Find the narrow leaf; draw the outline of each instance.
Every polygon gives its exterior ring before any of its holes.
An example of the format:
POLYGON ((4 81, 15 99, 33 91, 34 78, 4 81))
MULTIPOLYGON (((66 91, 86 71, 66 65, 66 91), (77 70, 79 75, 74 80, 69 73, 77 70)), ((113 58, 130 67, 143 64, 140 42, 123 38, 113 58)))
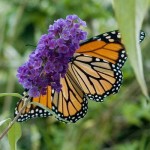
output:
POLYGON ((148 5, 149 0, 125 0, 127 1, 119 0, 114 0, 114 8, 117 20, 118 20, 119 29, 122 35, 123 42, 126 48, 130 62, 132 66, 143 93, 147 98, 148 100, 148 93, 146 83, 144 78, 143 69, 142 58, 141 51, 139 43, 139 37, 142 24, 146 11, 147 13, 148 5))
POLYGON ((11 118, 10 118, 0 121, 0 133, 3 132, 3 131, 8 125, 11 121, 11 118))

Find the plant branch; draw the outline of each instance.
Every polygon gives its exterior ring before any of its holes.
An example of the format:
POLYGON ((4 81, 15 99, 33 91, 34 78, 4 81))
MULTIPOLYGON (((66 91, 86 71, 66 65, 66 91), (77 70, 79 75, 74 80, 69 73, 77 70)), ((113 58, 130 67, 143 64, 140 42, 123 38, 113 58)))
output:
POLYGON ((23 111, 27 106, 29 101, 31 100, 29 99, 25 100, 24 101, 24 102, 23 106, 19 112, 13 120, 3 132, 0 136, 0 140, 7 134, 10 129, 20 116, 23 111))
POLYGON ((17 93, 0 93, 0 97, 7 96, 14 96, 15 97, 22 98, 22 95, 21 95, 17 93))

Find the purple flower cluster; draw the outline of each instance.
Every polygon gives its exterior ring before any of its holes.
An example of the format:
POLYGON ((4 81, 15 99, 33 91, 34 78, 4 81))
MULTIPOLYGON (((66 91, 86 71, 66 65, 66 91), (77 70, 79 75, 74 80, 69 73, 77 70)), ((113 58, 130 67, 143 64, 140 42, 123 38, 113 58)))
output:
POLYGON ((19 81, 23 86, 24 88, 29 90, 29 95, 32 97, 36 97, 40 95, 41 94, 45 94, 46 92, 46 86, 50 86, 54 89, 59 92, 61 89, 60 78, 65 76, 66 72, 68 68, 68 64, 70 59, 78 48, 79 48, 79 44, 80 40, 85 40, 86 38, 87 33, 79 28, 82 26, 86 26, 86 23, 80 19, 77 15, 69 15, 64 19, 59 19, 55 21, 53 25, 50 25, 48 30, 48 34, 46 34, 42 35, 39 41, 35 50, 30 54, 29 59, 26 63, 19 67, 18 70, 17 76, 19 81))

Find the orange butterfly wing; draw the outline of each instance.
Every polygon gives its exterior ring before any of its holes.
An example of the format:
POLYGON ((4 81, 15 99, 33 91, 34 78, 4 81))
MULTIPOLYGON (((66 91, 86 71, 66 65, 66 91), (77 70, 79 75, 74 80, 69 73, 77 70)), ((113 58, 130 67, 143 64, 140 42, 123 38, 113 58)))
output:
MULTIPOLYGON (((103 101, 103 98, 107 97, 108 95, 117 93, 121 85, 122 81, 122 73, 120 69, 121 69, 125 62, 127 58, 127 57, 124 46, 121 42, 121 37, 120 32, 116 30, 99 35, 85 41, 84 41, 80 44, 80 48, 78 49, 74 55, 72 63, 72 68, 71 66, 72 73, 83 91, 87 94, 90 99, 97 101, 103 101)), ((145 34, 143 31, 141 31, 139 41, 143 41, 145 34)))
POLYGON ((69 69, 71 73, 81 88, 86 93, 89 98, 98 102, 103 100, 108 95, 117 93, 121 85, 122 81, 122 73, 119 67, 118 66, 108 62, 101 59, 97 58, 82 54, 75 53, 74 56, 73 60, 69 66, 69 69))
MULTIPOLYGON (((35 98, 31 98, 31 100, 25 109, 22 112, 17 121, 20 122, 33 118, 42 117, 47 117, 53 115, 49 113, 49 112, 42 108, 36 105, 32 104, 30 104, 30 102, 36 102, 44 106, 49 108, 50 110, 52 107, 51 93, 51 89, 49 86, 47 89, 47 94, 45 95, 40 95, 40 96, 35 98)), ((26 92, 24 92, 23 98, 18 102, 16 106, 14 115, 16 116, 20 111, 24 104, 24 100, 25 98, 29 98, 28 93, 26 92)))
MULTIPOLYGON (((59 119, 63 119, 71 122, 75 122, 81 118, 86 114, 88 106, 87 105, 87 101, 86 96, 96 101, 103 101, 103 97, 104 98, 111 94, 117 93, 121 85, 122 81, 122 73, 120 69, 125 62, 127 57, 124 48, 123 44, 121 42, 120 33, 117 31, 111 31, 113 32, 108 32, 92 38, 85 41, 80 44, 80 48, 77 50, 69 64, 69 68, 64 79, 61 79, 62 88, 59 94, 48 87, 46 95, 31 99, 31 102, 37 102, 47 107, 56 113, 59 119)), ((42 108, 33 104, 29 104, 22 113, 18 120, 19 121, 24 121, 31 118, 40 117, 46 117, 52 115, 42 108)), ((17 104, 15 111, 15 115, 17 115, 23 105, 24 101, 20 100, 17 104)), ((141 31, 140 36, 140 43, 144 39, 145 33, 141 31)), ((28 95, 23 96, 28 98, 28 95)))
MULTIPOLYGON (((39 97, 33 98, 32 97, 31 102, 36 102, 48 108, 53 111, 57 115, 56 118, 65 122, 65 120, 71 122, 75 122, 81 118, 83 118, 86 113, 88 108, 86 96, 72 76, 69 71, 66 74, 65 78, 61 78, 62 89, 61 90, 59 93, 53 90, 52 90, 50 86, 47 89, 47 93, 46 95, 42 95, 39 97)), ((19 117, 17 121, 21 122, 32 118, 43 117, 47 117, 51 115, 49 112, 42 108, 36 105, 32 104, 29 103, 29 104, 22 113, 20 117, 19 117)), ((22 107, 24 102, 25 101, 21 100, 17 103, 17 105, 15 109, 15 116, 18 114, 22 107)))
POLYGON ((122 43, 121 42, 121 38, 120 33, 116 30, 117 31, 113 31, 109 32, 99 35, 87 40, 88 41, 84 41, 80 44, 80 48, 76 51, 76 53, 80 53, 84 54, 98 58, 105 60, 113 64, 116 64, 121 68, 125 62, 125 61, 127 58, 125 51, 125 49, 122 43))
POLYGON ((59 116, 56 118, 60 119, 61 118, 66 120, 70 122, 75 122, 81 118, 83 118, 85 115, 87 111, 88 107, 88 101, 87 101, 85 93, 81 89, 80 87, 75 80, 73 76, 68 69, 64 79, 63 77, 61 81, 62 87, 62 88, 60 92, 59 93, 55 91, 54 92, 52 95, 53 99, 53 103, 52 110, 59 116))

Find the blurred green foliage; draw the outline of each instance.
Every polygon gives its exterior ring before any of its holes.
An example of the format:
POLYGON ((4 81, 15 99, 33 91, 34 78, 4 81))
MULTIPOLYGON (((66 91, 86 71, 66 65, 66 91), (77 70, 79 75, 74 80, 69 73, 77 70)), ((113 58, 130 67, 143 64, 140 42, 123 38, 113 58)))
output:
POLYGON ((118 0, 114 0, 114 9, 119 27, 122 37, 122 40, 125 46, 126 50, 128 54, 128 59, 130 60, 131 66, 132 66, 136 77, 141 89, 148 101, 149 97, 147 86, 144 78, 143 67, 142 59, 142 55, 140 47, 139 38, 139 33, 141 29, 143 21, 148 9, 149 4, 149 0, 145 0, 139 1, 141 0, 135 0, 131 1, 131 0, 122 1, 118 0), (128 22, 127 24, 127 20, 131 20, 128 22), (131 13, 126 13, 126 12, 130 12, 131 13), (119 17, 122 16, 124 17, 119 17))
POLYGON ((8 132, 8 138, 11 150, 17 150, 17 143, 21 136, 21 127, 19 123, 15 122, 8 132))
MULTIPOLYGON (((86 117, 75 124, 66 124, 59 122, 54 118, 52 117, 40 119, 34 119, 21 124, 22 126, 22 136, 18 143, 18 150, 67 150, 103 150, 107 149, 114 150, 150 150, 150 106, 146 104, 145 98, 142 94, 131 67, 128 61, 123 68, 124 80, 123 84, 118 94, 107 98, 104 103, 97 103, 89 100, 89 109, 86 117)), ((79 1, 61 0, 1 0, 0 3, 0 93, 9 92, 14 92, 23 93, 23 88, 17 83, 16 74, 17 68, 27 59, 29 54, 33 49, 41 35, 47 32, 48 26, 55 20, 59 18, 65 18, 66 15, 71 14, 76 14, 81 18, 87 22, 89 37, 108 31, 114 30, 118 28, 111 2, 110 0, 101 1, 95 0, 85 0, 79 1)), ((146 32, 146 37, 141 45, 142 49, 145 77, 149 92, 150 92, 150 55, 149 51, 150 47, 150 17, 150 9, 145 18, 142 29, 146 32)), ((2 97, 0 100, 0 120, 3 120, 9 117, 13 117, 14 109, 16 103, 19 99, 11 97, 2 97)), ((0 149, 8 149, 8 139, 5 137, 0 143, 0 149)))

